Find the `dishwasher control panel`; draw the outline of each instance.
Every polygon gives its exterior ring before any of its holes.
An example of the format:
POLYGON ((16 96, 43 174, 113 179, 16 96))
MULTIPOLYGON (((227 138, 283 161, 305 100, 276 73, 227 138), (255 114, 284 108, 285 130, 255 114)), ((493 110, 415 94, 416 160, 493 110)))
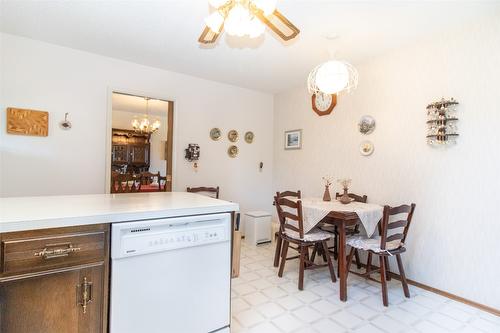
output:
POLYGON ((195 221, 171 220, 165 219, 156 223, 136 225, 129 223, 117 224, 112 226, 113 240, 120 244, 112 243, 112 258, 126 257, 150 253, 173 250, 190 247, 212 244, 230 240, 230 224, 228 219, 212 219, 199 220, 195 221))

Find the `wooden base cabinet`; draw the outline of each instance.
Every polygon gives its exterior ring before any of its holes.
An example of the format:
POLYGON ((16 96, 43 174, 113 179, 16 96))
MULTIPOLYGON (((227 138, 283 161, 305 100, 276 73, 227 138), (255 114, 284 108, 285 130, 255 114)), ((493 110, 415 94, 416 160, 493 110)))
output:
POLYGON ((2 255, 2 275, 0 275, 0 333, 92 333, 107 332, 109 241, 109 227, 105 225, 94 226, 39 230, 40 231, 0 234, 2 255), (34 256, 38 259, 19 273, 4 273, 7 267, 20 267, 21 261, 32 260, 34 256), (44 244, 36 250, 33 246, 39 246, 44 244))

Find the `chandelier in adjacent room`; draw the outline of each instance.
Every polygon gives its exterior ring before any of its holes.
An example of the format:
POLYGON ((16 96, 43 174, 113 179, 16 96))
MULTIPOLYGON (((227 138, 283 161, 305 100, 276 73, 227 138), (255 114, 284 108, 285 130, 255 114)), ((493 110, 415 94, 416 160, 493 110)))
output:
POLYGON ((299 34, 300 30, 294 25, 276 9, 277 0, 209 0, 209 5, 216 10, 205 19, 206 26, 198 41, 204 44, 209 44, 214 43, 223 30, 230 35, 242 37, 247 36, 254 38, 260 36, 265 30, 266 25, 285 41, 291 40, 299 34))
POLYGON ((132 121, 132 128, 137 132, 143 133, 147 133, 151 134, 157 132, 159 129, 161 124, 159 120, 157 119, 152 122, 150 121, 149 114, 149 102, 150 98, 146 97, 144 97, 144 98, 146 102, 146 112, 142 119, 134 118, 132 121))

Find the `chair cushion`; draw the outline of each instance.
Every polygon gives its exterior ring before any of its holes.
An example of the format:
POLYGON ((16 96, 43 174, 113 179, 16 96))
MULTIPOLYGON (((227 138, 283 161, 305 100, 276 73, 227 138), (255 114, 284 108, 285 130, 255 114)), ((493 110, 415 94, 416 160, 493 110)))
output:
POLYGON ((386 249, 382 250, 380 247, 381 240, 379 236, 372 238, 365 237, 367 236, 357 235, 347 237, 346 244, 352 247, 368 251, 369 250, 379 253, 385 252, 397 249, 404 245, 400 240, 394 240, 386 243, 386 249))
POLYGON ((314 228, 314 229, 307 233, 306 233, 302 239, 299 237, 299 233, 291 230, 285 230, 285 234, 289 237, 298 240, 309 242, 313 242, 318 241, 327 240, 331 238, 331 234, 327 232, 322 231, 318 228, 314 228))

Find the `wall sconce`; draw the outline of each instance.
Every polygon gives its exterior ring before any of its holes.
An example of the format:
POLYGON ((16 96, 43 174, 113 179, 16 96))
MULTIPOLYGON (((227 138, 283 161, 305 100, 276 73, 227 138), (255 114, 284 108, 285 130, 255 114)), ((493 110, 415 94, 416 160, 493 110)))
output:
POLYGON ((456 123, 458 119, 456 115, 456 107, 459 103, 452 98, 448 101, 443 98, 441 100, 428 105, 427 110, 428 119, 427 122, 428 127, 427 140, 428 144, 433 145, 444 145, 455 144, 458 136, 456 123))
POLYGON ((198 144, 188 144, 188 148, 185 149, 185 159, 189 161, 189 162, 193 162, 193 167, 195 171, 197 171, 198 165, 197 161, 199 160, 200 154, 200 148, 198 144))

